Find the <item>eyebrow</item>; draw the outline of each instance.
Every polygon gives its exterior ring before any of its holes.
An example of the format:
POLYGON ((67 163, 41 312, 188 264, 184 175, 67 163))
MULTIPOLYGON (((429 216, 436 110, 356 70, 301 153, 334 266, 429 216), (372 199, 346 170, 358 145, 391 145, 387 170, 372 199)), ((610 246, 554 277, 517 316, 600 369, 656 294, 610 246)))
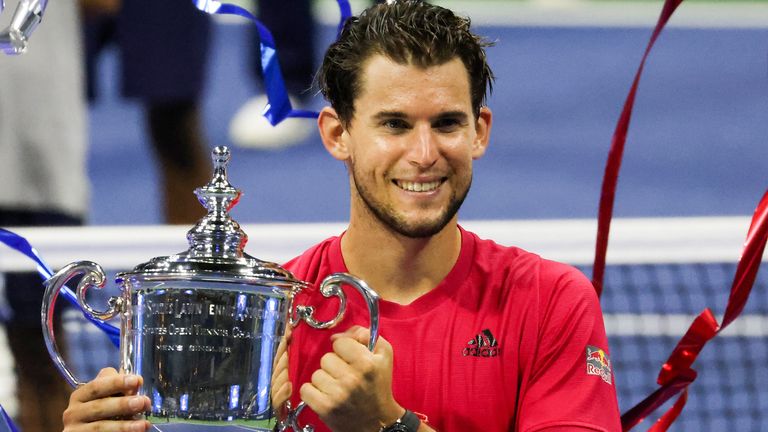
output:
POLYGON ((443 112, 436 116, 435 120, 439 119, 450 118, 454 118, 458 119, 462 121, 467 121, 469 117, 467 113, 463 111, 446 111, 448 112, 443 112))
MULTIPOLYGON (((378 121, 379 120, 397 118, 408 118, 407 114, 401 111, 381 111, 374 115, 373 119, 378 121)), ((448 111, 439 113, 433 120, 441 119, 446 118, 457 118, 465 122, 469 117, 467 113, 463 111, 448 111)))
POLYGON ((373 118, 375 120, 379 120, 395 118, 405 118, 409 117, 403 112, 399 111, 381 111, 374 115, 373 118))

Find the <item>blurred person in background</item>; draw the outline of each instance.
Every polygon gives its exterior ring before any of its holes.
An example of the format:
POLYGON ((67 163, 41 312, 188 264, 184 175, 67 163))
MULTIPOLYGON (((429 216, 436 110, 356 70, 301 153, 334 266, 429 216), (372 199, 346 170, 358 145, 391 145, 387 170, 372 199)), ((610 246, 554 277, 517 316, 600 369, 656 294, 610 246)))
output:
MULTIPOLYGON (((313 14, 310 0, 293 0, 288 8, 279 0, 261 0, 255 2, 258 18, 271 32, 278 50, 279 62, 288 94, 294 109, 305 109, 312 97, 310 89, 316 65, 315 44, 317 32, 317 27, 313 14)), ((260 149, 279 149, 297 144, 308 138, 315 129, 314 124, 311 120, 298 118, 288 118, 273 127, 262 114, 268 101, 265 94, 260 94, 247 101, 231 119, 229 127, 229 138, 236 145, 247 148, 260 149)), ((251 68, 258 83, 263 83, 260 50, 260 38, 255 26, 249 26, 249 46, 251 53, 251 68)))
MULTIPOLYGON (((272 33, 279 55, 280 65, 287 91, 294 109, 307 109, 312 97, 311 88, 317 60, 316 49, 318 26, 313 14, 311 0, 293 0, 288 8, 279 0, 261 0, 256 2, 258 18, 272 33)), ((260 94, 247 101, 231 119, 229 127, 229 138, 232 143, 241 147, 256 149, 279 149, 289 147, 300 143, 309 137, 315 129, 313 122, 303 118, 288 118, 273 127, 262 114, 268 101, 265 94, 260 94)), ((258 82, 263 83, 259 45, 260 39, 255 27, 251 26, 252 69, 258 82)), ((370 4, 383 2, 370 0, 370 4)))
POLYGON ((205 214, 192 191, 210 180, 211 164, 201 122, 201 96, 203 91, 210 43, 211 21, 208 15, 197 10, 190 0, 168 0, 149 2, 134 0, 83 0, 88 92, 90 101, 95 99, 98 78, 97 61, 101 52, 110 44, 115 43, 119 51, 121 71, 120 83, 123 96, 138 99, 143 105, 146 127, 157 159, 163 199, 164 221, 170 224, 189 224, 195 222, 205 214))
MULTIPOLYGON (((42 22, 30 39, 27 52, 15 57, 0 55, 0 187, 0 227, 81 225, 86 217, 88 202, 86 110, 83 80, 82 47, 77 0, 62 0, 49 2, 42 22)), ((47 432, 62 430, 60 411, 66 406, 70 390, 49 359, 43 340, 40 322, 40 313, 43 291, 40 276, 34 272, 13 272, 1 275, 5 301, 10 306, 3 315, 9 346, 14 358, 19 402, 16 417, 23 432, 47 432)), ((0 22, 0 28, 7 27, 18 0, 11 0, 0 22)))

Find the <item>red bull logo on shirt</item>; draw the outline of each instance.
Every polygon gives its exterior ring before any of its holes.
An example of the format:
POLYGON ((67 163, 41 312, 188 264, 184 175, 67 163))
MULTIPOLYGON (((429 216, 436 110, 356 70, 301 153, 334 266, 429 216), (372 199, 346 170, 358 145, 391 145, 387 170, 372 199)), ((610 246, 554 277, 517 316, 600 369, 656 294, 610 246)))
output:
POLYGON ((612 384, 612 379, 611 364, 609 359, 604 350, 594 346, 588 345, 586 348, 586 356, 587 374, 599 376, 605 383, 612 384))

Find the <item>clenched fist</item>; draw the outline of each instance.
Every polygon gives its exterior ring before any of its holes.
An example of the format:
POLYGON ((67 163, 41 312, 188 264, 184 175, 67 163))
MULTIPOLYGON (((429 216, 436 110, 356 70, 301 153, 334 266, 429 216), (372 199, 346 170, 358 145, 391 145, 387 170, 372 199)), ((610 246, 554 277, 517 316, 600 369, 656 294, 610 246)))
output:
POLYGON ((324 355, 321 359, 321 366, 312 376, 311 382, 303 385, 300 389, 301 398, 316 412, 323 422, 335 432, 352 431, 379 431, 381 427, 390 424, 400 417, 406 411, 394 399, 392 391, 393 350, 390 343, 380 336, 372 353, 367 347, 370 333, 366 328, 355 326, 344 332, 332 336, 333 351, 324 355))

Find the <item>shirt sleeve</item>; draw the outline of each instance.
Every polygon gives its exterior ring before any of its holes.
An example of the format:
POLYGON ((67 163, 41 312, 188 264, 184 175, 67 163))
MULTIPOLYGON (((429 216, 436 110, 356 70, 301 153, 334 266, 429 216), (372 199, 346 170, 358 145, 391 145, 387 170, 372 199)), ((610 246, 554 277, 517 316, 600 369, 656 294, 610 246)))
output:
POLYGON ((596 293, 590 282, 577 270, 568 266, 556 265, 554 271, 541 272, 537 336, 538 342, 530 365, 521 384, 521 397, 518 424, 518 432, 555 431, 595 431, 612 432, 621 430, 613 373, 602 314, 596 293))

